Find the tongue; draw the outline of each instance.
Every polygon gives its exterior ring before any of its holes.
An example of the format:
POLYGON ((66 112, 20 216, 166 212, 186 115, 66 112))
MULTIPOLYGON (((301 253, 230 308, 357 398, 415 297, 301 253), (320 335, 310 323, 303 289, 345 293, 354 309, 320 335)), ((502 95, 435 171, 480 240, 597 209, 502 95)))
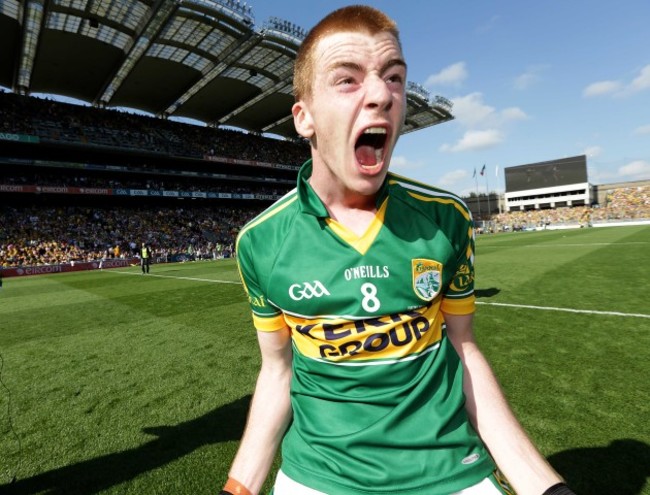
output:
POLYGON ((356 157, 359 164, 369 166, 377 164, 377 160, 375 152, 376 148, 370 145, 361 145, 356 147, 355 152, 356 157))

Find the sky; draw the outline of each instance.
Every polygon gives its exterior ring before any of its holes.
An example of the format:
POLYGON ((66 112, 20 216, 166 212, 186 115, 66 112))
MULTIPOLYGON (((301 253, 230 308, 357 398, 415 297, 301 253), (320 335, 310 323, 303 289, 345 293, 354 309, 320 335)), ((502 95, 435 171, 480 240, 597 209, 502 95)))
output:
MULTIPOLYGON (((541 1, 511 0, 376 0, 364 2, 384 11, 397 22, 408 67, 408 80, 422 85, 433 95, 441 95, 453 102, 454 120, 401 136, 390 167, 394 172, 464 195, 505 190, 503 168, 586 154, 589 182, 595 185, 650 179, 650 0, 551 0, 541 1), (485 164, 485 174, 473 177, 475 168, 479 173, 485 164)), ((322 17, 334 9, 355 2, 332 0, 252 0, 247 3, 252 6, 257 28, 272 16, 287 20, 308 30, 322 17)))

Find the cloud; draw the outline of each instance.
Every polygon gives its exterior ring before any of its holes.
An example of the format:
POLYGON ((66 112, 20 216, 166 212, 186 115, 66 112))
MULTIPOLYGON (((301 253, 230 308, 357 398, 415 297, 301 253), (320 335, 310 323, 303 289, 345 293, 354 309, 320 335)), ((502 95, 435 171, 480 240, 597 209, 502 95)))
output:
POLYGON ((484 122, 497 112, 495 108, 483 103, 481 93, 475 92, 462 97, 452 98, 453 108, 453 113, 456 121, 468 127, 474 127, 484 122))
POLYGON ((522 91, 527 89, 535 84, 541 80, 541 73, 549 66, 545 65, 536 65, 530 67, 523 73, 516 77, 514 81, 514 85, 515 89, 522 91))
POLYGON ((619 81, 603 81, 590 84, 584 89, 583 96, 588 97, 608 95, 610 94, 617 97, 629 96, 629 95, 650 89, 650 64, 640 69, 639 74, 631 82, 627 83, 619 81))
POLYGON ((622 176, 631 177, 641 179, 650 176, 650 162, 643 160, 637 160, 623 166, 619 168, 618 173, 622 176))
POLYGON ((476 32, 480 34, 484 34, 496 28, 501 17, 500 15, 494 15, 484 23, 477 27, 476 32))
POLYGON ((466 179, 470 176, 465 170, 455 170, 449 172, 445 174, 439 179, 438 178, 437 184, 445 188, 449 188, 457 183, 466 179))
POLYGON ((617 81, 599 81, 601 82, 596 82, 589 85, 583 90, 583 96, 586 97, 602 96, 603 95, 615 93, 621 90, 623 86, 621 82, 617 81))
POLYGON ((529 119, 524 111, 517 107, 510 107, 500 111, 491 106, 484 103, 482 93, 476 92, 460 97, 452 98, 454 116, 457 122, 464 126, 469 128, 484 127, 498 127, 509 122, 529 119))
POLYGON ((500 112, 501 116, 504 122, 514 121, 527 120, 528 118, 527 114, 517 107, 511 107, 505 109, 500 112))
POLYGON ((590 182, 595 183, 603 183, 620 181, 621 179, 620 175, 613 171, 609 169, 602 169, 598 166, 591 162, 588 165, 588 174, 590 182))
POLYGON ((539 78, 536 74, 529 73, 525 73, 520 75, 515 78, 514 85, 515 89, 519 90, 523 90, 527 89, 536 82, 537 82, 539 78))
POLYGON ((629 90, 633 92, 644 91, 642 90, 650 89, 650 65, 641 68, 640 75, 631 82, 629 86, 629 90))
POLYGON ((418 169, 422 167, 422 162, 412 162, 406 157, 402 155, 397 156, 392 156, 390 162, 390 168, 393 169, 411 170, 418 169))
POLYGON ((592 146, 585 148, 582 153, 583 154, 587 156, 589 158, 595 158, 601 155, 603 150, 600 146, 592 146))
POLYGON ((443 69, 438 73, 429 76, 424 85, 428 87, 435 86, 460 86, 467 77, 468 75, 465 62, 458 62, 443 69))
POLYGON ((472 130, 468 131, 461 137, 459 141, 452 145, 448 144, 444 144, 440 147, 440 151, 455 153, 455 152, 470 151, 485 149, 493 147, 501 143, 504 138, 502 132, 493 128, 488 130, 472 130))
POLYGON ((465 133, 453 144, 447 143, 439 147, 440 151, 452 153, 490 148, 502 143, 505 139, 504 127, 510 122, 526 120, 530 117, 519 107, 510 107, 500 110, 483 102, 483 93, 475 92, 464 96, 452 98, 455 121, 465 128, 465 133))
POLYGON ((633 131, 633 134, 638 135, 643 135, 650 134, 650 124, 648 125, 640 126, 633 131))

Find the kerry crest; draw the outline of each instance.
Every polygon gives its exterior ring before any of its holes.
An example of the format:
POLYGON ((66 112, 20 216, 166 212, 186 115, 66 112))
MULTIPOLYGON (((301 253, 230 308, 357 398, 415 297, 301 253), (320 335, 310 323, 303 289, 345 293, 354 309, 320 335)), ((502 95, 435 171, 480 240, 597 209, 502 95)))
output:
POLYGON ((439 294, 442 284, 442 273, 443 265, 435 260, 423 259, 412 259, 412 272, 413 288, 417 296, 424 301, 431 301, 439 294))

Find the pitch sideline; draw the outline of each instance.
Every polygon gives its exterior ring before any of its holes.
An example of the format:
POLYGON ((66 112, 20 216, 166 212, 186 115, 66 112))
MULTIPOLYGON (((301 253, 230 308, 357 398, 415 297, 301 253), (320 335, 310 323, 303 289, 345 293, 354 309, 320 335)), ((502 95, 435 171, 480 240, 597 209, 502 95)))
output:
MULTIPOLYGON (((585 310, 568 308, 552 307, 505 303, 477 301, 476 305, 482 305, 504 307, 518 308, 549 311, 566 312, 584 314, 588 314, 608 316, 618 316, 650 319, 650 315, 646 314, 631 313, 627 313, 611 311, 585 310)), ((146 277, 151 277, 168 278, 212 283, 233 284, 241 285, 240 281, 217 280, 188 277, 154 274, 147 274, 146 277)), ((139 273, 126 272, 122 271, 112 271, 112 273, 117 273, 129 275, 139 275, 139 273)))
MULTIPOLYGON (((190 277, 177 276, 167 275, 155 274, 148 273, 145 277, 171 278, 172 279, 185 280, 203 282, 213 283, 232 284, 236 284, 241 285, 241 282, 239 281, 219 280, 190 277)), ((112 270, 106 273, 116 273, 126 275, 143 275, 139 272, 136 273, 132 272, 128 272, 122 271, 112 270)))
POLYGON ((650 315, 646 314, 628 313, 609 311, 588 310, 574 309, 570 308, 550 307, 516 304, 492 302, 487 302, 477 301, 477 304, 483 305, 518 308, 552 311, 588 314, 611 316, 618 316, 642 318, 650 319, 650 315))

